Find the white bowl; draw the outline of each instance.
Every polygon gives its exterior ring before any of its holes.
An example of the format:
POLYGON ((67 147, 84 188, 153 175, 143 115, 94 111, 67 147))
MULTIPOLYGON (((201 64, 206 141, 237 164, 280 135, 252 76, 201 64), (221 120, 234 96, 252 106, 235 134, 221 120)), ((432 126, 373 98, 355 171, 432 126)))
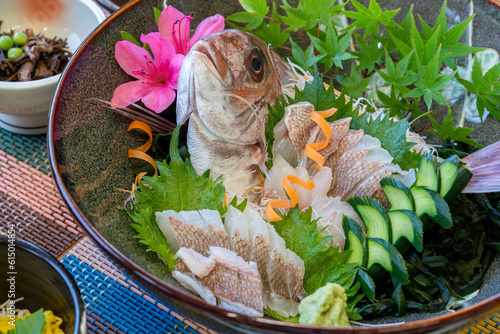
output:
MULTIPOLYGON (((40 33, 50 38, 55 37, 67 38, 69 52, 74 52, 85 39, 106 17, 102 9, 93 0, 0 0, 0 9, 2 24, 0 28, 2 33, 12 29, 16 31, 23 31, 27 28, 32 28, 35 34, 40 33)), ((56 75, 48 78, 24 82, 10 82, 0 81, 0 127, 12 132, 23 134, 42 134, 46 132, 46 128, 51 100, 56 88, 60 75, 56 75)))

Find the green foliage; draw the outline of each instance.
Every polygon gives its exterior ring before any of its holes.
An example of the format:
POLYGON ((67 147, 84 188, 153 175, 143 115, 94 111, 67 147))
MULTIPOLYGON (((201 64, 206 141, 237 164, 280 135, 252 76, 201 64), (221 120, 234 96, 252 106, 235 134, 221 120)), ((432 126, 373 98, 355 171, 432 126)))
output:
POLYGON ((378 138, 381 142, 382 147, 388 151, 394 158, 393 163, 398 165, 404 170, 418 167, 421 156, 419 153, 409 150, 416 144, 406 141, 406 132, 410 125, 406 120, 396 121, 388 117, 384 117, 382 114, 375 119, 370 120, 371 116, 368 112, 361 115, 353 117, 351 124, 351 128, 356 129, 363 129, 365 134, 378 138))
POLYGON ((129 33, 125 31, 121 31, 121 34, 122 38, 124 41, 128 41, 138 46, 141 46, 139 42, 129 33))
POLYGON ((404 303, 407 311, 426 311, 435 312, 464 301, 466 296, 477 290, 484 282, 487 271, 496 256, 500 242, 499 228, 500 224, 500 197, 499 193, 485 194, 460 194, 456 201, 449 204, 453 219, 453 226, 450 230, 436 227, 426 232, 424 242, 424 250, 421 254, 411 250, 405 257, 410 277, 410 283, 402 285, 393 282, 389 279, 377 282, 377 291, 375 303, 363 299, 358 305, 360 314, 365 318, 370 318, 386 315, 401 315, 404 303))
POLYGON ((325 71, 327 71, 334 65, 339 68, 343 68, 342 61, 357 57, 346 51, 349 46, 350 39, 352 34, 352 29, 346 33, 339 36, 336 30, 332 25, 332 21, 328 21, 325 39, 324 41, 314 36, 310 32, 308 34, 315 48, 324 56, 319 60, 324 60, 325 66, 325 71))
POLYGON ((347 17, 357 20, 346 29, 354 27, 358 29, 365 29, 363 38, 366 39, 368 36, 373 35, 379 31, 380 25, 388 27, 393 27, 398 26, 396 22, 392 21, 392 19, 400 9, 389 11, 383 11, 379 4, 374 0, 370 0, 369 7, 367 8, 355 0, 351 0, 351 2, 358 11, 346 11, 342 13, 347 17))
POLYGON ((342 86, 342 92, 348 96, 352 99, 356 99, 362 97, 364 92, 365 92, 369 89, 367 87, 372 77, 368 77, 363 79, 360 75, 358 71, 351 67, 351 72, 350 76, 343 76, 339 75, 335 77, 342 86))
POLYGON ((354 282, 357 272, 357 267, 352 264, 347 264, 346 262, 351 252, 349 251, 340 252, 339 247, 333 249, 330 244, 332 236, 322 236, 320 231, 317 226, 317 220, 311 220, 312 211, 311 207, 303 213, 297 206, 289 211, 286 215, 282 215, 283 220, 273 223, 277 233, 284 239, 287 247, 298 255, 304 262, 305 267, 304 288, 309 295, 319 288, 323 286, 328 282, 334 282, 342 286, 346 290, 350 288, 354 282))
MULTIPOLYGON (((333 84, 348 96, 355 98, 364 97, 375 70, 384 80, 382 86, 391 88, 390 93, 377 92, 378 99, 386 109, 390 109, 390 115, 404 117, 410 113, 414 117, 422 114, 418 107, 421 100, 430 111, 435 103, 448 104, 441 92, 456 73, 442 73, 441 69, 446 66, 456 71, 457 58, 477 52, 484 49, 458 43, 474 15, 449 29, 446 20, 446 2, 445 0, 432 27, 417 13, 413 13, 413 4, 399 25, 393 19, 399 10, 383 10, 376 0, 370 0, 368 7, 355 0, 349 1, 356 10, 346 10, 345 4, 335 5, 335 0, 300 0, 291 4, 285 0, 273 2, 272 13, 264 0, 255 1, 239 0, 244 10, 227 18, 230 25, 243 24, 246 30, 254 33, 275 48, 285 48, 291 56, 291 61, 311 72, 316 64, 327 78, 335 78, 333 84), (351 25, 341 27, 336 18, 342 16, 351 18, 351 25), (417 28, 417 19, 421 29, 417 28)), ((457 78, 471 93, 478 96, 477 103, 480 115, 487 109, 494 117, 500 119, 500 87, 498 83, 499 65, 484 75, 476 69, 472 82, 457 78)), ((428 119, 435 126, 435 120, 428 119)))
MULTIPOLYGON (((355 31, 353 34, 358 45, 359 51, 355 51, 351 52, 356 58, 358 65, 355 67, 356 71, 361 71, 366 69, 367 73, 371 73, 373 71, 376 64, 382 65, 382 60, 384 53, 383 49, 379 48, 379 44, 382 39, 377 36, 373 35, 371 36, 370 41, 365 40, 358 34, 355 31)), ((352 71, 351 74, 352 77, 352 71)))
POLYGON ((223 200, 225 189, 220 180, 211 180, 208 171, 201 176, 197 176, 188 158, 183 160, 179 154, 178 148, 179 126, 174 130, 170 144, 170 164, 157 162, 159 175, 151 177, 147 176, 143 177, 143 183, 139 183, 139 189, 134 192, 137 202, 133 206, 133 211, 128 213, 134 221, 132 225, 138 233, 137 238, 148 247, 148 251, 155 251, 171 270, 176 266, 175 255, 171 252, 164 236, 156 223, 155 212, 167 210, 184 211, 207 209, 217 210, 224 213, 223 200))
POLYGON ((453 121, 451 112, 451 108, 449 106, 447 115, 441 126, 434 118, 430 117, 432 123, 433 129, 426 130, 441 137, 444 142, 448 141, 457 141, 465 143, 469 145, 480 147, 481 145, 469 137, 469 133, 473 130, 469 128, 461 128, 463 127, 456 128, 453 121))
POLYGON ((485 108, 495 117, 500 120, 500 108, 498 107, 500 104, 500 81, 498 81, 500 76, 500 63, 494 66, 483 75, 480 62, 475 58, 472 70, 472 82, 461 78, 460 78, 457 73, 456 78, 469 92, 477 95, 477 106, 480 117, 483 117, 485 108))
POLYGON ((45 311, 42 309, 40 309, 35 312, 27 316, 23 319, 18 319, 15 323, 15 329, 8 330, 7 334, 35 334, 42 333, 43 329, 45 325, 45 317, 43 313, 45 311))

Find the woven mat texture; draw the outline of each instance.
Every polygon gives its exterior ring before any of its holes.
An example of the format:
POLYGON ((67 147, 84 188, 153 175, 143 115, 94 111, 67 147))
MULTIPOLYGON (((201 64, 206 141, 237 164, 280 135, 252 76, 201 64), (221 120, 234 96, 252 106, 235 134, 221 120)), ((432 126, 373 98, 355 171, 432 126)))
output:
MULTIPOLYGON (((51 175, 47 153, 45 136, 27 136, 19 135, 0 129, 0 231, 5 231, 11 222, 17 225, 17 237, 36 244, 60 260, 74 278, 81 291, 87 314, 88 331, 98 333, 216 333, 174 312, 147 294, 115 267, 95 246, 83 233, 69 212, 59 194, 51 175)), ((500 312, 498 314, 459 334, 487 334, 500 333, 500 312)))

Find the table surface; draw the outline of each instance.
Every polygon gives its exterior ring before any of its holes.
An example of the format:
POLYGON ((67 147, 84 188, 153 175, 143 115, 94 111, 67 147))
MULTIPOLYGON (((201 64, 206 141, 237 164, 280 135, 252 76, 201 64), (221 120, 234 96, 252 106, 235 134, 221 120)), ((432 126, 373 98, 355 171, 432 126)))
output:
MULTIPOLYGON (((103 333, 216 333, 176 313, 150 296, 115 267, 84 234, 69 211, 61 197, 52 178, 48 158, 45 136, 29 136, 19 135, 0 129, 0 231, 6 231, 8 224, 15 223, 17 237, 36 244, 58 259, 72 275, 80 289, 87 312, 87 323, 89 332, 103 333)), ((500 333, 500 312, 495 315, 460 333, 500 333)))

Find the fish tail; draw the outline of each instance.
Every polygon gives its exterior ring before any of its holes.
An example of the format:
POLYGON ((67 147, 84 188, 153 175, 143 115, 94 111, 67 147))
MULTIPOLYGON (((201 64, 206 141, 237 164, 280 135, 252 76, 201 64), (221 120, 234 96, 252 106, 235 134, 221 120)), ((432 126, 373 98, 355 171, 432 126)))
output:
POLYGON ((474 174, 464 190, 461 192, 468 193, 477 193, 500 192, 500 141, 495 143, 485 147, 479 151, 475 152, 464 158, 462 160, 467 166, 467 168, 474 174))

